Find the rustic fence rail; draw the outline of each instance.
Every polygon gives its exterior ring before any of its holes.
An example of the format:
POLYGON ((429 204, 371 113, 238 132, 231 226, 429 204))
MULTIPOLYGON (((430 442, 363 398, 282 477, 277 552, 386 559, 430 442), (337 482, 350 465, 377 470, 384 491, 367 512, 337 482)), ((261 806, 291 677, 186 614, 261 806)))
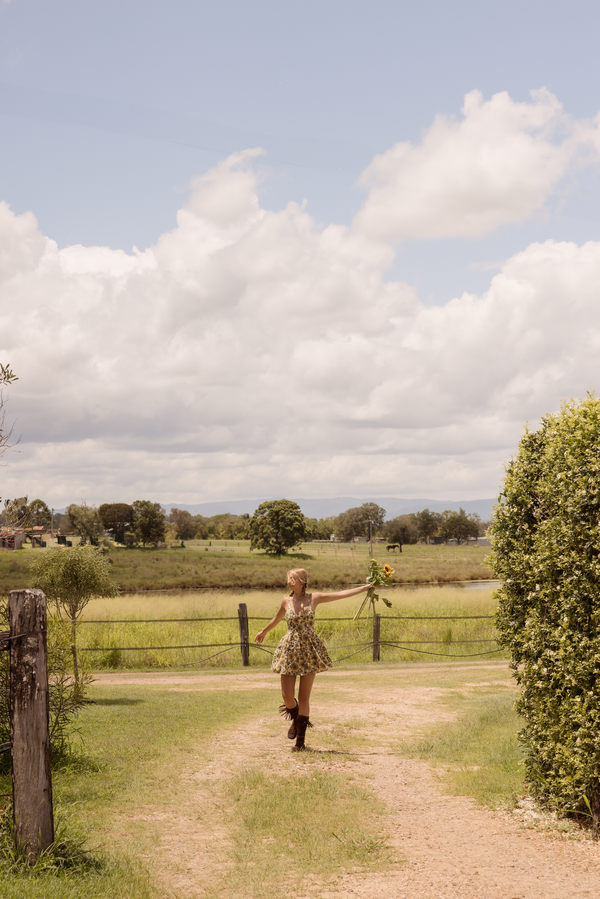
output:
MULTIPOLYGON (((199 665, 229 651, 236 650, 240 651, 243 668, 250 666, 250 649, 272 654, 272 649, 249 641, 249 621, 263 622, 271 620, 263 616, 249 616, 246 603, 240 603, 237 616, 224 616, 200 618, 136 619, 89 619, 80 621, 81 625, 98 624, 102 625, 127 624, 199 623, 221 621, 237 621, 239 626, 239 641, 224 643, 128 646, 103 646, 81 647, 79 651, 89 653, 181 650, 198 649, 218 649, 218 652, 190 663, 181 663, 182 668, 199 665)), ((433 639, 411 640, 386 640, 382 635, 382 626, 388 621, 443 621, 494 620, 494 615, 400 616, 375 614, 372 621, 372 638, 369 640, 327 647, 333 651, 353 648, 356 652, 333 660, 338 663, 372 648, 372 658, 375 663, 381 661, 381 648, 388 646, 421 654, 449 658, 473 658, 502 652, 501 647, 478 653, 442 653, 415 647, 441 645, 446 647, 498 643, 495 638, 437 640, 433 639)), ((354 621, 353 617, 328 617, 322 619, 323 623, 333 622, 354 621)))

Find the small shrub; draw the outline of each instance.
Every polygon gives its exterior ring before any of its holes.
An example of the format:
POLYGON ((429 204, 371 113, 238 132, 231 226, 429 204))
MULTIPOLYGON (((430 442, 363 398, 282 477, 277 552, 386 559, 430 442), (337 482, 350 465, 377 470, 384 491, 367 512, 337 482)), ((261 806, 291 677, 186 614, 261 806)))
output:
MULTIPOLYGON (((70 741, 75 730, 75 719, 84 702, 84 690, 92 678, 85 672, 81 672, 81 683, 77 685, 73 677, 71 662, 71 643, 69 629, 65 623, 50 618, 48 623, 47 645, 48 651, 49 701, 49 719, 51 755, 54 761, 68 753, 70 741)), ((1 652, 0 657, 0 743, 10 741, 9 697, 9 652, 1 652)), ((0 630, 8 630, 8 601, 4 597, 0 602, 0 630)), ((6 772, 10 766, 10 753, 2 753, 0 757, 0 772, 6 772)))
POLYGON ((51 548, 44 553, 36 556, 31 565, 32 579, 33 586, 42 589, 60 617, 65 616, 70 626, 71 645, 74 679, 79 688, 83 691, 85 676, 84 671, 80 672, 77 650, 77 626, 83 610, 92 597, 98 596, 109 597, 117 595, 118 591, 110 579, 110 570, 100 551, 93 547, 80 546, 70 549, 65 549, 61 547, 51 548))

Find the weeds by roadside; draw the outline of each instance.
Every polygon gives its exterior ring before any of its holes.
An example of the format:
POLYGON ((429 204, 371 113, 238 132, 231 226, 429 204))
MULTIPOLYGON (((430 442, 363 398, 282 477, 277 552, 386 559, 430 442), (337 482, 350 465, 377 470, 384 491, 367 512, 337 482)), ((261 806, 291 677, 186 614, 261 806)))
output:
POLYGON ((15 846, 12 805, 8 803, 0 812, 0 870, 7 874, 31 877, 47 874, 59 875, 68 872, 76 876, 94 872, 99 873, 104 867, 98 855, 86 848, 86 839, 73 825, 67 826, 62 819, 59 811, 55 809, 55 841, 39 857, 33 865, 29 864, 26 854, 19 846, 15 846))
POLYGON ((109 858, 98 850, 89 847, 87 839, 79 825, 72 820, 67 820, 62 809, 55 809, 55 839, 53 844, 39 856, 35 864, 29 864, 24 852, 15 847, 12 808, 9 802, 0 811, 0 872, 3 899, 156 899, 156 895, 150 884, 148 876, 127 861, 109 858))
POLYGON ((435 726, 423 736, 400 744, 397 751, 405 756, 422 758, 443 767, 442 778, 452 792, 470 796, 480 803, 493 807, 513 808, 523 792, 524 765, 518 738, 519 718, 514 709, 514 694, 512 689, 482 687, 478 690, 451 694, 445 702, 459 713, 456 722, 435 726))

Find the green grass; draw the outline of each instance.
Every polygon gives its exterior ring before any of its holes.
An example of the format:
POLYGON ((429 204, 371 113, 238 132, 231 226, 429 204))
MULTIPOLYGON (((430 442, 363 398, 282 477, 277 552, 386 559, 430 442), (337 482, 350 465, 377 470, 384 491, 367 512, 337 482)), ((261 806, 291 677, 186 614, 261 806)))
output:
POLYGON ((42 855, 35 866, 30 869, 19 857, 15 858, 8 830, 4 829, 0 846, 0 873, 3 899, 159 899, 146 872, 135 862, 119 857, 116 853, 112 856, 85 848, 86 838, 72 837, 73 826, 61 825, 61 809, 56 809, 55 815, 59 823, 56 844, 42 855))
MULTIPOLYGON (((164 898, 164 893, 156 893, 138 859, 139 847, 145 845, 150 852, 148 831, 132 817, 142 804, 169 807, 184 790, 177 777, 199 751, 207 751, 221 728, 272 707, 272 697, 259 692, 253 696, 251 709, 246 694, 222 690, 179 692, 147 685, 122 688, 92 687, 89 694, 93 701, 81 714, 79 723, 83 746, 53 772, 53 790, 59 821, 68 809, 67 835, 85 832, 91 860, 87 866, 83 863, 57 874, 48 870, 50 863, 31 873, 21 868, 17 873, 10 859, 0 860, 3 899, 52 899, 66 896, 73 899, 106 899, 119 896, 129 899, 164 898)), ((0 777, 0 793, 10 792, 10 779, 0 777)))
MULTIPOLYGON (((234 726, 244 747, 245 723, 267 714, 274 738, 287 744, 275 708, 279 701, 276 677, 270 684, 259 678, 236 690, 212 681, 209 673, 159 685, 149 683, 149 675, 138 675, 141 682, 93 686, 79 722, 83 744, 53 772, 54 792, 61 826, 62 856, 71 859, 72 868, 54 871, 52 858, 35 872, 18 871, 6 861, 0 865, 2 899, 166 899, 170 894, 164 885, 165 865, 169 865, 168 884, 186 862, 171 856, 168 841, 172 819, 224 830, 227 839, 214 841, 213 863, 196 875, 207 899, 266 899, 286 892, 290 884, 305 884, 306 895, 320 895, 321 885, 350 870, 362 872, 402 861, 387 846, 384 822, 389 811, 374 796, 354 766, 352 752, 372 744, 378 737, 366 698, 363 716, 354 714, 327 737, 320 733, 329 750, 344 751, 344 768, 328 753, 288 755, 286 744, 281 765, 268 771, 254 759, 248 743, 248 764, 232 771, 215 768, 215 780, 202 781, 210 794, 208 806, 195 775, 219 760, 219 736, 234 726), (77 842, 84 832, 85 844, 77 842)), ((342 683, 326 676, 319 685, 316 721, 326 721, 328 703, 358 703, 362 694, 381 696, 398 687, 434 687, 442 693, 436 703, 458 715, 456 720, 400 747, 398 751, 438 763, 450 787, 494 805, 506 803, 520 789, 522 773, 516 740, 517 720, 511 710, 514 695, 507 666, 403 666, 365 667, 345 675, 342 683)), ((0 779, 0 793, 9 792, 9 778, 0 779)))
POLYGON ((298 885, 307 875, 310 881, 317 877, 326 880, 341 871, 372 867, 379 870, 393 859, 376 813, 378 804, 371 793, 349 774, 312 768, 308 755, 304 760, 306 772, 270 776, 258 768, 248 768, 228 782, 226 789, 233 840, 229 873, 215 891, 215 896, 231 895, 267 899, 280 894, 282 881, 298 885))
POLYGON ((397 750, 401 756, 419 757, 442 767, 442 778, 451 792, 472 797, 479 803, 492 807, 513 807, 523 791, 524 766, 522 752, 517 735, 521 725, 519 717, 514 709, 515 695, 508 682, 505 689, 498 685, 482 687, 452 694, 446 698, 446 704, 458 713, 458 720, 452 724, 445 723, 433 728, 422 737, 400 744, 397 750))
MULTIPOLYGON (((101 899, 120 896, 129 899, 166 898, 153 865, 165 828, 164 819, 175 814, 204 816, 203 801, 193 802, 189 774, 212 757, 220 731, 236 724, 243 740, 243 722, 273 712, 278 701, 275 679, 273 689, 229 690, 200 682, 178 687, 145 685, 97 686, 91 688, 92 703, 81 712, 80 725, 83 746, 53 772, 54 793, 59 818, 70 815, 65 837, 79 853, 77 864, 57 872, 49 860, 32 873, 0 860, 1 896, 22 899, 101 899), (86 846, 78 848, 77 835, 85 828, 86 846)), ((318 759, 302 758, 306 774, 284 773, 267 778, 265 772, 252 766, 214 784, 217 816, 212 823, 226 822, 232 835, 232 849, 218 857, 227 873, 215 883, 214 896, 239 895, 268 899, 276 884, 307 871, 317 877, 350 864, 358 867, 385 863, 388 853, 371 794, 347 773, 318 770, 318 759), (273 856, 272 841, 281 838, 282 826, 286 834, 285 845, 273 856), (315 828, 315 821, 327 821, 327 829, 315 828)), ((0 778, 0 790, 7 793, 10 780, 0 778)), ((63 846, 61 855, 73 857, 73 850, 63 846)), ((273 727, 282 730, 278 718, 273 714, 273 727)))
MULTIPOLYGON (((220 647, 202 649, 122 651, 124 647, 146 646, 155 647, 231 643, 239 640, 237 609, 240 602, 247 603, 249 616, 260 620, 250 621, 250 641, 275 612, 281 599, 282 592, 207 591, 200 593, 122 595, 114 599, 92 601, 86 609, 83 621, 101 620, 99 624, 81 624, 79 640, 81 648, 101 647, 105 649, 85 653, 89 665, 95 670, 145 668, 174 668, 187 665, 220 652, 220 647), (177 623, 162 621, 147 623, 143 619, 164 619, 191 618, 188 622, 177 623), (217 616, 233 618, 229 621, 206 621, 217 616), (127 619, 127 624, 111 623, 111 620, 127 619)), ((494 622, 488 619, 427 621, 419 620, 420 616, 493 615, 495 608, 492 589, 434 588, 405 589, 396 587, 385 591, 393 604, 392 609, 382 611, 381 640, 398 641, 439 641, 402 649, 383 645, 381 652, 382 661, 431 661, 454 655, 486 652, 496 646, 482 641, 495 638, 494 622), (409 620, 393 620, 392 615, 409 616, 409 620), (459 640, 476 641, 462 646, 459 640), (440 655, 424 655, 426 650, 440 655)), ((360 647, 348 646, 372 640, 372 620, 336 621, 335 618, 353 617, 361 599, 353 598, 320 606, 317 615, 317 631, 328 647, 333 659, 342 658, 360 647)), ((241 655, 238 647, 208 660, 204 665, 217 668, 238 667, 241 663, 241 655)), ((251 667, 266 667, 270 665, 270 656, 254 647, 250 653, 251 667)), ((286 630, 282 622, 265 640, 264 646, 272 650, 286 630)), ((354 662, 364 663, 373 657, 370 647, 354 657, 354 662)))
MULTIPOLYGON (((310 575, 312 587, 325 589, 351 586, 363 582, 367 570, 368 548, 365 544, 348 545, 304 544, 299 551, 280 558, 250 551, 247 541, 192 541, 183 549, 135 549, 113 548, 108 555, 114 580, 123 592, 137 592, 146 590, 201 589, 284 589, 287 571, 293 567, 306 567, 310 575)), ((376 558, 389 560, 395 569, 394 582, 411 584, 485 579, 494 576, 486 562, 490 547, 436 546, 405 546, 402 554, 386 554, 385 545, 375 547, 376 558)), ((45 551, 24 549, 20 551, 0 551, 0 593, 29 586, 29 563, 33 554, 45 551)))

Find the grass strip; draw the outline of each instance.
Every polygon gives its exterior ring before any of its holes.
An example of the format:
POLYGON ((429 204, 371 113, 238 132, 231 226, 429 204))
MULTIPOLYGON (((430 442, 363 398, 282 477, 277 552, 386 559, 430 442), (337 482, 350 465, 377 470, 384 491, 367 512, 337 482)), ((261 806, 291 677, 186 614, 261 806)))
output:
MULTIPOLYGON (((114 687, 91 687, 89 694, 92 702, 83 709, 78 722, 83 743, 75 745, 73 752, 53 769, 53 789, 57 819, 57 848, 32 871, 17 863, 11 853, 12 839, 7 825, 0 833, 0 871, 2 899, 135 899, 166 899, 164 885, 153 886, 153 874, 141 859, 150 857, 161 836, 160 816, 147 822, 138 815, 140 808, 167 809, 178 803, 184 789, 178 777, 198 754, 209 749, 220 729, 275 706, 280 698, 264 690, 253 693, 251 706, 246 693, 224 690, 179 690, 142 684, 114 687)), ((10 793, 10 776, 0 777, 0 793, 10 793)))
POLYGON ((511 689, 480 687, 473 691, 454 693, 443 701, 458 712, 458 721, 434 727, 421 737, 401 743, 397 751, 404 756, 421 758, 443 767, 442 779, 452 793, 473 797, 478 803, 494 808, 514 806, 523 791, 524 766, 521 747, 517 735, 521 725, 519 717, 514 709, 515 696, 511 689))
POLYGON ((55 841, 38 859, 34 866, 29 866, 23 854, 15 850, 11 806, 7 804, 0 813, 0 873, 3 899, 103 899, 158 899, 148 876, 134 860, 105 854, 89 847, 87 838, 79 824, 73 822, 67 810, 55 803, 55 841))
POLYGON ((244 897, 251 899, 270 899, 281 892, 284 883, 292 893, 303 883, 315 887, 315 881, 331 882, 340 874, 375 867, 379 870, 391 861, 391 852, 378 820, 374 797, 348 774, 311 767, 311 758, 307 755, 292 773, 273 775, 252 766, 233 777, 224 788, 233 840, 229 869, 213 896, 244 897))

